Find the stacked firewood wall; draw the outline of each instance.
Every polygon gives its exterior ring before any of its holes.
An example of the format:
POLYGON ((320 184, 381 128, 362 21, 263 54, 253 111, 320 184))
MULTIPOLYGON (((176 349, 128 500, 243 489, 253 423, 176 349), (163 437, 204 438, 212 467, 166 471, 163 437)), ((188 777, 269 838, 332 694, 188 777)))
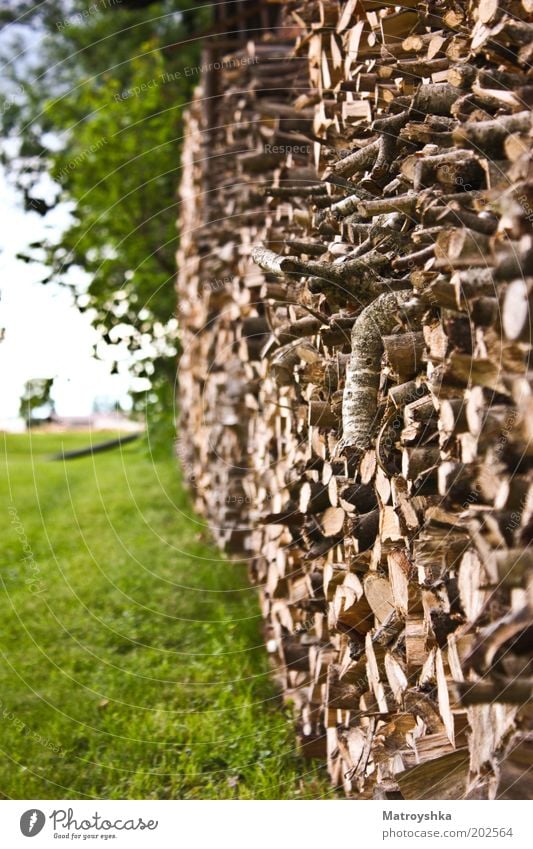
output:
POLYGON ((531 105, 532 1, 406 2, 397 7, 367 0, 286 2, 280 6, 280 26, 223 59, 208 129, 201 89, 187 117, 181 202, 178 291, 183 354, 179 371, 180 457, 200 508, 220 545, 233 556, 247 558, 251 578, 259 587, 266 642, 287 700, 294 704, 300 748, 306 755, 325 759, 333 783, 357 798, 519 798, 531 795, 533 595, 532 376, 530 363, 533 284, 531 105))

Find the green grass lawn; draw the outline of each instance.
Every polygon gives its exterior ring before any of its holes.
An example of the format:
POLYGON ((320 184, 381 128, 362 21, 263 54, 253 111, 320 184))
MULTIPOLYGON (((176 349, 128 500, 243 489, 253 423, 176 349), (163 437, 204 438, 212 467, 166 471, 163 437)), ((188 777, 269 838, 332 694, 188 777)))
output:
POLYGON ((224 561, 212 546, 181 485, 173 459, 151 460, 142 441, 109 453, 67 462, 49 462, 50 453, 86 445, 89 436, 32 434, 3 437, 1 486, 0 737, 0 798, 184 798, 314 798, 330 795, 326 778, 317 763, 302 760, 296 753, 292 726, 269 677, 255 591, 248 586, 244 568, 224 561))

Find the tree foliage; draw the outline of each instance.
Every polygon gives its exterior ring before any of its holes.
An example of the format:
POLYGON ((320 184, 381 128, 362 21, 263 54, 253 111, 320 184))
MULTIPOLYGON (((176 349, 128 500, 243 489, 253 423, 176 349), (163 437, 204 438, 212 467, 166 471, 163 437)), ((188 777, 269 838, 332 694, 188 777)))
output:
POLYGON ((54 378, 34 378, 29 380, 25 383, 23 392, 20 399, 19 414, 28 424, 34 424, 37 420, 34 416, 35 411, 42 408, 46 410, 47 416, 54 410, 54 404, 51 394, 54 381, 54 378))
POLYGON ((13 181, 21 191, 26 208, 46 216, 60 201, 70 203, 70 223, 61 235, 31 245, 23 259, 43 261, 49 270, 43 282, 54 280, 71 286, 80 309, 90 309, 93 323, 100 333, 103 346, 116 346, 117 352, 128 351, 133 375, 150 379, 150 398, 168 409, 176 350, 174 259, 178 236, 176 226, 182 111, 197 81, 198 41, 195 34, 208 24, 206 9, 189 2, 177 3, 124 4, 113 0, 101 0, 94 4, 56 0, 51 4, 37 4, 33 11, 23 2, 18 4, 26 16, 21 20, 39 34, 33 57, 21 49, 21 34, 7 46, 11 85, 2 109, 4 137, 21 139, 3 158, 13 181), (53 178, 53 197, 44 177, 53 178))

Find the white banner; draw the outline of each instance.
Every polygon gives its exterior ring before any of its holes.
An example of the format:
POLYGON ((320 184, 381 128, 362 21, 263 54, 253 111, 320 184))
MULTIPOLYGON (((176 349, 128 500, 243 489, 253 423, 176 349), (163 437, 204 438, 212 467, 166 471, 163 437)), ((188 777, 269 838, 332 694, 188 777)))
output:
POLYGON ((408 802, 309 801, 60 801, 0 801, 1 845, 7 849, 24 846, 36 848, 77 844, 124 849, 131 847, 183 847, 187 849, 290 849, 300 847, 307 849, 326 849, 340 846, 344 849, 403 849, 409 847, 469 849, 529 849, 533 844, 530 803, 514 801, 408 802))

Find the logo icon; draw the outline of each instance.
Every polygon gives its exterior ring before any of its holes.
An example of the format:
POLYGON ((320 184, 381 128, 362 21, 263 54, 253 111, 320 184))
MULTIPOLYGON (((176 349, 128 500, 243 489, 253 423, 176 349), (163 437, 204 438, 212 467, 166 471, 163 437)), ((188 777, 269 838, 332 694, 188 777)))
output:
POLYGON ((45 824, 46 819, 44 813, 37 809, 30 809, 23 813, 20 819, 20 828, 23 835, 27 837, 33 837, 40 833, 45 824))

